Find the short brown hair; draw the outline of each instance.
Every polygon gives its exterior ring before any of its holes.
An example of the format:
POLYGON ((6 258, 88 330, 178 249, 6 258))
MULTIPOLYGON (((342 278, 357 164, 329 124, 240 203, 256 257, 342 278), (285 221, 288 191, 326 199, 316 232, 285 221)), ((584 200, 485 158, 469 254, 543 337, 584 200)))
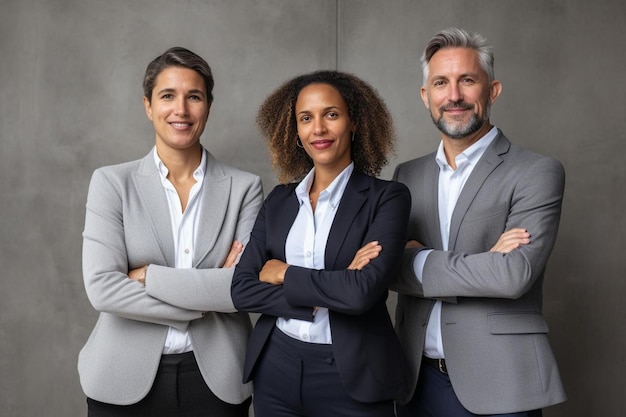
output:
POLYGON ((208 103, 211 104, 213 100, 212 92, 214 84, 211 68, 205 60, 190 50, 180 47, 172 47, 149 63, 146 69, 143 82, 144 95, 151 103, 152 94, 156 79, 161 72, 167 68, 172 67, 181 67, 191 69, 197 72, 203 78, 205 85, 208 103))

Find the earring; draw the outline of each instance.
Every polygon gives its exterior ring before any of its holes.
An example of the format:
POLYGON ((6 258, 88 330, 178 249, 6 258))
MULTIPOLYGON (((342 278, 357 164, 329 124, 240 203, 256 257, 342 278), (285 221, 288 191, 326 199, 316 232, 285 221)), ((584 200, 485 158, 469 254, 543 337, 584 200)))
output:
POLYGON ((296 139, 296 143, 297 147, 302 148, 304 148, 302 143, 299 137, 297 135, 296 139))
POLYGON ((355 132, 352 132, 352 137, 351 141, 354 142, 355 140, 355 132))

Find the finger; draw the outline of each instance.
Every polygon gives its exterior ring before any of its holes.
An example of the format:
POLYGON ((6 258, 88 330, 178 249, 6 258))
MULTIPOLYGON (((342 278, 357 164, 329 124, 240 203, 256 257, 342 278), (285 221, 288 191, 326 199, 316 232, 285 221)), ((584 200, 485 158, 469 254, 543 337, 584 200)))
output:
POLYGON ((382 249, 379 245, 377 248, 372 248, 366 251, 362 251, 355 256, 351 265, 360 266, 362 267, 372 259, 378 257, 382 249))
POLYGON ((379 245, 378 247, 369 249, 360 253, 356 254, 355 259, 367 258, 370 259, 377 257, 380 253, 382 249, 379 245))
POLYGON ((229 253, 224 263, 223 268, 229 268, 235 265, 237 258, 242 251, 243 247, 243 246, 240 242, 236 241, 234 241, 232 245, 229 253))
POLYGON ((375 241, 367 244, 361 248, 356 252, 355 257, 365 253, 367 253, 373 250, 378 250, 376 249, 381 247, 379 246, 377 241, 375 241))

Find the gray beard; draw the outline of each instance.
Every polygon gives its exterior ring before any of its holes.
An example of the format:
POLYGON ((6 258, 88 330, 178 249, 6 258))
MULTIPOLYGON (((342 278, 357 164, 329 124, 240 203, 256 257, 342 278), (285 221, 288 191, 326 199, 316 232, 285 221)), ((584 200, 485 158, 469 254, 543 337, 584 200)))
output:
POLYGON ((483 119, 479 119, 477 114, 473 113, 470 119, 465 123, 457 123, 451 124, 446 122, 443 118, 443 112, 441 112, 442 116, 441 115, 437 121, 434 117, 432 111, 430 113, 431 118, 436 127, 445 135, 453 139, 460 139, 471 135, 480 130, 489 119, 490 106, 487 106, 483 119))

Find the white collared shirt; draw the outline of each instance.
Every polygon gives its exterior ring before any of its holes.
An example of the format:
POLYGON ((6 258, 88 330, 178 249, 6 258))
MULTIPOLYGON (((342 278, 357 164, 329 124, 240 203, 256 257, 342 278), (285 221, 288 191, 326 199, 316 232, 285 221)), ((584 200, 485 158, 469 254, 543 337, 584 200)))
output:
MULTIPOLYGON (((350 163, 333 181, 327 188, 320 193, 314 213, 309 198, 309 192, 314 179, 315 172, 313 168, 296 188, 295 192, 300 205, 299 211, 287 237, 285 244, 286 264, 320 270, 325 269, 325 249, 330 230, 346 186, 353 171, 354 164, 350 163)), ((277 318, 277 327, 286 334, 301 341, 322 344, 332 344, 328 308, 319 308, 316 313, 312 322, 295 319, 277 318)))
MULTIPOLYGON (((440 169, 438 189, 438 198, 440 229, 443 250, 448 250, 451 217, 458 199, 465 184, 470 175, 487 148, 493 141, 497 135, 497 129, 495 125, 488 133, 455 158, 456 170, 452 169, 447 162, 443 147, 443 142, 440 143, 436 156, 436 161, 440 169)), ((436 301, 431 313, 427 327, 424 351, 424 355, 431 358, 445 358, 441 332, 441 313, 442 301, 436 301)), ((426 259, 431 250, 426 250, 418 253, 414 261, 414 269, 419 281, 422 282, 423 270, 426 259)))
MULTIPOLYGON (((193 174, 196 183, 192 187, 189 193, 188 202, 184 212, 183 211, 181 201, 173 185, 167 178, 169 172, 167 168, 159 157, 155 146, 154 151, 154 159, 158 169, 167 199, 170 214, 173 237, 175 248, 175 268, 193 268, 194 245, 196 240, 202 198, 204 177, 207 158, 205 149, 202 150, 202 156, 200 164, 193 174)), ((163 354, 172 354, 188 352, 194 350, 188 331, 182 332, 170 326, 163 350, 163 354)))

